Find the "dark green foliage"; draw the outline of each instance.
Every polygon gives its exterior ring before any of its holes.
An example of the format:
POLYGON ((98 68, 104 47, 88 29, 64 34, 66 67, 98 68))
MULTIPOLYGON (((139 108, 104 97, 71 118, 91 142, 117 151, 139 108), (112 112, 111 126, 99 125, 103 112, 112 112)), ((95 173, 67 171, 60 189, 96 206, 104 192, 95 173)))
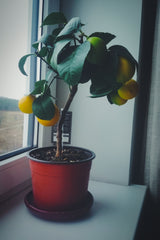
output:
POLYGON ((129 63, 130 62, 138 68, 138 64, 136 60, 135 59, 128 50, 128 49, 120 45, 113 45, 115 46, 111 46, 108 50, 115 54, 119 57, 123 57, 127 59, 128 59, 129 63))
POLYGON ((53 102, 49 96, 47 95, 42 95, 38 97, 34 100, 34 101, 32 105, 33 112, 35 115, 36 116, 41 119, 48 120, 52 119, 55 113, 55 108, 53 102))
POLYGON ((64 27, 58 35, 58 37, 66 36, 70 35, 74 35, 73 34, 78 32, 81 28, 82 25, 79 17, 74 17, 76 18, 72 18, 64 27))
POLYGON ((114 53, 106 51, 106 55, 105 59, 104 64, 100 66, 96 65, 93 68, 91 76, 91 83, 90 92, 92 95, 92 97, 101 97, 105 96, 115 89, 119 87, 119 85, 116 81, 116 77, 118 65, 118 58, 114 53))
POLYGON ((27 74, 25 70, 24 71, 24 66, 26 62, 27 58, 35 54, 28 54, 24 56, 19 60, 19 61, 18 65, 21 72, 23 74, 27 76, 27 74))
POLYGON ((90 43, 87 41, 77 47, 65 60, 58 64, 57 69, 58 72, 60 76, 66 83, 70 85, 74 85, 78 84, 81 78, 83 68, 86 57, 90 49, 90 43))
MULTIPOLYGON (((80 83, 84 84, 90 80, 91 82, 90 89, 91 97, 95 98, 107 96, 110 103, 109 98, 110 94, 117 90, 121 85, 121 83, 117 83, 116 79, 119 65, 119 58, 123 57, 129 60, 132 64, 136 66, 138 65, 136 61, 130 53, 124 46, 116 45, 107 48, 108 43, 115 38, 115 35, 105 32, 95 32, 88 36, 83 33, 81 28, 85 24, 82 24, 79 17, 74 17, 68 22, 62 13, 55 12, 50 14, 45 19, 42 24, 42 26, 47 25, 53 25, 58 24, 51 33, 42 35, 41 38, 32 45, 35 49, 35 53, 28 54, 22 57, 19 62, 19 70, 25 75, 27 75, 24 69, 24 66, 27 58, 33 55, 39 58, 47 64, 48 70, 53 72, 65 82, 69 85, 70 89, 80 83), (104 50, 103 61, 100 61, 96 64, 91 64, 87 58, 89 52, 93 49, 90 42, 86 39, 90 37, 98 37, 104 40, 104 50)), ((42 119, 50 120, 54 115, 54 106, 51 98, 50 85, 47 85, 48 79, 46 75, 46 80, 41 80, 35 83, 35 88, 31 93, 37 97, 33 104, 33 111, 36 116, 42 119)), ((55 76, 51 82, 54 80, 55 76)))
POLYGON ((104 40, 105 44, 107 44, 116 37, 115 36, 115 35, 109 33, 99 32, 94 32, 96 33, 92 33, 89 37, 98 37, 104 40))
MULTIPOLYGON (((55 31, 56 32, 52 32, 52 35, 44 34, 42 35, 40 39, 32 44, 33 47, 37 50, 39 46, 40 43, 45 45, 45 46, 49 48, 54 46, 54 44, 56 40, 57 34, 58 36, 59 31, 55 31)), ((57 29, 59 30, 59 28, 57 29)), ((55 30, 57 30, 56 28, 55 30)))
POLYGON ((91 78, 92 73, 93 69, 94 66, 91 64, 86 60, 85 60, 83 68, 79 82, 80 83, 84 84, 84 83, 88 82, 91 78))
POLYGON ((51 25, 58 24, 67 23, 67 21, 63 13, 59 12, 54 12, 50 14, 44 19, 44 20, 42 24, 42 26, 47 25, 51 25))
POLYGON ((35 87, 33 91, 30 93, 33 95, 42 94, 40 93, 45 93, 49 95, 50 94, 50 90, 47 84, 47 81, 45 80, 41 80, 35 83, 35 87))
POLYGON ((47 56, 48 49, 46 48, 48 47, 42 47, 40 51, 39 50, 39 55, 40 57, 44 57, 47 56))
POLYGON ((59 63, 58 61, 58 57, 59 59, 60 55, 67 45, 69 45, 72 40, 71 38, 67 38, 65 39, 61 39, 63 40, 59 41, 55 44, 53 53, 51 57, 50 62, 51 66, 57 71, 57 64, 59 63))

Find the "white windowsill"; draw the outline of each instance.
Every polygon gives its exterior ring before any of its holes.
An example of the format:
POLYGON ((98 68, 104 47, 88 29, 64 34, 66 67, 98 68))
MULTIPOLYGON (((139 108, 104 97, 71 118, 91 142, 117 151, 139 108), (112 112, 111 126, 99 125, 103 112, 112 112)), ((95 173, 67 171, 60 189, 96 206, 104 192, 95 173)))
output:
POLYGON ((146 187, 137 185, 127 186, 116 185, 93 181, 90 181, 89 186, 89 190, 94 197, 94 203, 88 217, 80 221, 62 223, 46 221, 31 215, 31 214, 25 206, 23 200, 26 193, 31 190, 29 188, 18 194, 11 199, 3 203, 0 208, 0 220, 1 218, 0 230, 2 239, 10 239, 14 240, 21 239, 25 240, 32 239, 43 239, 47 240, 54 239, 65 240, 63 239, 78 240, 84 239, 93 240, 117 240, 122 239, 129 240, 133 240, 142 208, 146 192, 146 187))
POLYGON ((15 161, 26 156, 26 152, 23 153, 19 154, 18 154, 12 157, 10 157, 2 161, 0 161, 0 169, 2 169, 6 168, 7 164, 14 164, 14 160, 15 161))

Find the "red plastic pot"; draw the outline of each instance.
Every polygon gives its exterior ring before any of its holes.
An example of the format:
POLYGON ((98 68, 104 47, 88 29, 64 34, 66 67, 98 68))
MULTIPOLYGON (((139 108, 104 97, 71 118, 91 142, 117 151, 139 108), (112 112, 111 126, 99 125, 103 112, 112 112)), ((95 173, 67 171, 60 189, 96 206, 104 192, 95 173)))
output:
MULTIPOLYGON (((40 209, 49 210, 67 210, 72 209, 77 206, 83 202, 86 196, 88 189, 88 184, 90 171, 92 160, 95 156, 95 154, 87 149, 82 149, 88 153, 88 157, 80 162, 67 163, 63 162, 47 162, 42 160, 38 160, 35 158, 29 156, 30 160, 30 165, 32 177, 32 186, 34 201, 35 205, 40 209)), ((32 150, 29 154, 30 156, 33 151, 37 150, 32 150)), ((71 147, 74 148, 81 149, 83 148, 71 147)))

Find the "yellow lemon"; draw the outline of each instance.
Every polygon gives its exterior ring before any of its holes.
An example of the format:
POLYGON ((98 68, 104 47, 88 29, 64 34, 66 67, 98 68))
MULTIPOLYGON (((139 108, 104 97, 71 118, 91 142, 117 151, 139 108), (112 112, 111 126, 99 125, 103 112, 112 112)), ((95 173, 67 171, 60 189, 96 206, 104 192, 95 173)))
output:
POLYGON ((138 83, 134 80, 132 79, 130 80, 125 83, 124 84, 123 86, 118 89, 118 93, 120 97, 126 100, 131 99, 137 96, 138 92, 138 83))
POLYGON ((135 65, 131 63, 126 59, 122 57, 120 57, 119 60, 118 72, 117 74, 116 81, 122 83, 126 82, 127 81, 132 78, 135 72, 135 65))
POLYGON ((30 94, 30 95, 25 96, 20 99, 18 103, 18 106, 20 110, 24 113, 31 114, 33 112, 32 109, 32 104, 35 99, 35 96, 34 96, 30 94))
POLYGON ((52 126, 56 124, 59 120, 60 116, 60 112, 57 106, 55 105, 54 104, 55 108, 55 113, 52 119, 48 120, 44 120, 37 117, 36 117, 39 123, 44 126, 52 126))
POLYGON ((110 97, 111 102, 115 104, 120 106, 121 105, 125 104, 125 103, 128 101, 124 99, 119 96, 118 93, 113 93, 115 94, 111 94, 110 97))

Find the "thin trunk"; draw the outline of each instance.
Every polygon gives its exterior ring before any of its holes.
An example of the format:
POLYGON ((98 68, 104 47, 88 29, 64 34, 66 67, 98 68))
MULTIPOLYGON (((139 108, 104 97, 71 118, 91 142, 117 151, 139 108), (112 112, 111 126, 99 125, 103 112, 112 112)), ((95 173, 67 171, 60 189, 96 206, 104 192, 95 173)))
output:
POLYGON ((66 114, 69 108, 76 93, 78 89, 78 86, 76 85, 71 88, 70 93, 68 97, 68 99, 61 113, 61 117, 57 127, 57 144, 56 159, 57 157, 60 161, 61 160, 62 152, 62 127, 64 123, 65 117, 66 114))

